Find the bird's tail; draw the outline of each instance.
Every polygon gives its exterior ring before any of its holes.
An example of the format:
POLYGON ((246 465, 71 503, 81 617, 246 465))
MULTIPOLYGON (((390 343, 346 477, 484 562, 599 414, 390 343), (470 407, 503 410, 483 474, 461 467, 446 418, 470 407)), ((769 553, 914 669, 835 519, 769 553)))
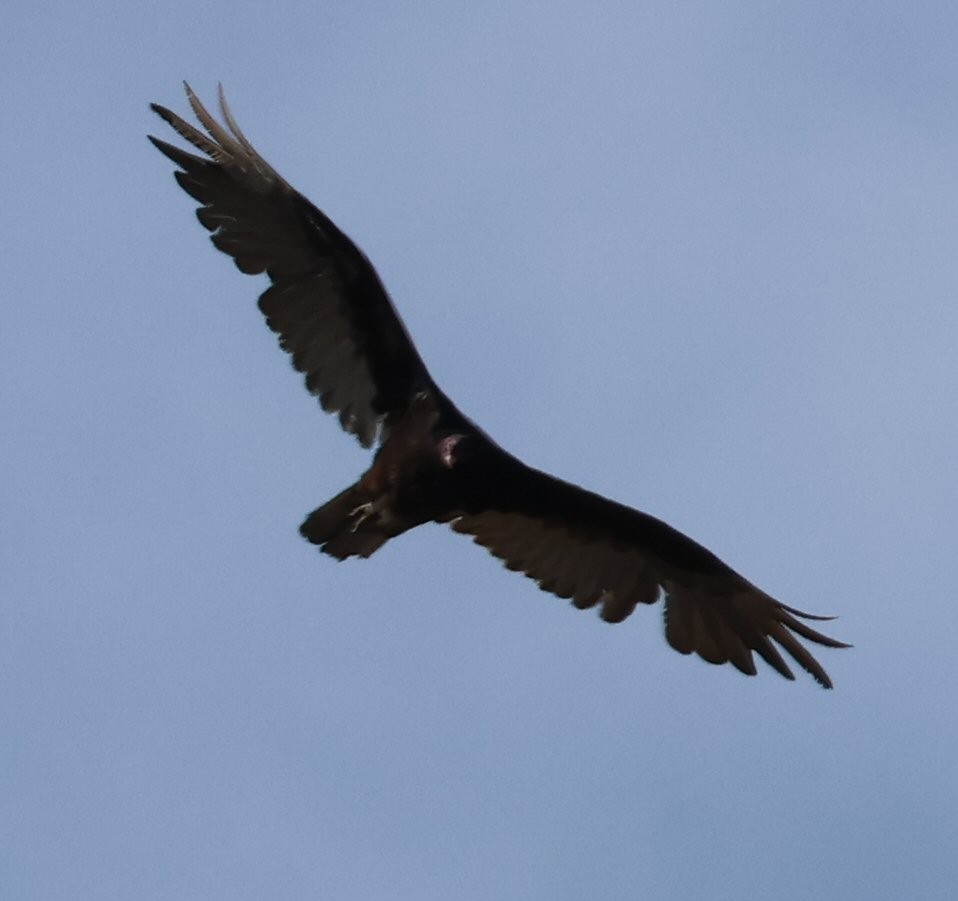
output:
POLYGON ((319 546, 322 551, 340 560, 353 556, 368 557, 392 536, 380 521, 371 504, 357 483, 345 490, 311 513, 300 526, 300 532, 310 542, 319 546))

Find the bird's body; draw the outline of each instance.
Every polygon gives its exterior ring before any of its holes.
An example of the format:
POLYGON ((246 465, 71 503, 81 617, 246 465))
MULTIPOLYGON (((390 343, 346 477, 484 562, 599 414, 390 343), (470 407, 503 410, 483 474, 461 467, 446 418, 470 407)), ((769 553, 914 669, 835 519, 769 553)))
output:
POLYGON ((465 462, 457 458, 456 449, 468 443, 478 447, 480 442, 465 419, 454 414, 443 416, 436 408, 430 396, 423 392, 416 395, 408 411, 393 427, 375 455, 372 465, 356 484, 310 515, 300 528, 303 536, 339 560, 354 555, 367 557, 389 539, 425 522, 449 520, 462 506, 473 484, 465 462), (458 431, 449 431, 452 425, 460 427, 458 431))
POLYGON ((730 662, 744 673, 755 674, 753 650, 787 678, 794 678, 776 643, 827 688, 832 684, 821 666, 794 635, 834 648, 845 645, 809 627, 801 619, 822 619, 783 605, 752 585, 707 549, 658 519, 531 468, 504 450, 458 410, 431 378, 372 265, 337 227, 277 174, 244 137, 220 94, 224 126, 216 122, 187 87, 188 97, 205 133, 159 105, 152 108, 204 156, 198 156, 151 137, 154 144, 180 167, 176 180, 201 204, 197 215, 219 249, 232 256, 243 273, 266 273, 272 284, 260 297, 260 308, 310 390, 365 447, 378 446, 370 469, 354 484, 309 515, 300 528, 304 536, 334 558, 368 557, 387 541, 425 522, 448 523, 553 593, 583 608, 596 606, 609 623, 623 620, 638 606, 666 598, 666 634, 671 646, 714 663, 730 662))

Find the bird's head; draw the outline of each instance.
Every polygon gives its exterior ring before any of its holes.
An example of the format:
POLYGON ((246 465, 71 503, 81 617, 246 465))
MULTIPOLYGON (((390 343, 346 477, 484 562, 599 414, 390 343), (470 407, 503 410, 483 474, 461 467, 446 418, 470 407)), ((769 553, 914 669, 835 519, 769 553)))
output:
POLYGON ((466 434, 454 433, 445 436, 440 439, 437 447, 439 458, 444 466, 451 469, 469 459, 473 454, 475 442, 474 437, 466 434))

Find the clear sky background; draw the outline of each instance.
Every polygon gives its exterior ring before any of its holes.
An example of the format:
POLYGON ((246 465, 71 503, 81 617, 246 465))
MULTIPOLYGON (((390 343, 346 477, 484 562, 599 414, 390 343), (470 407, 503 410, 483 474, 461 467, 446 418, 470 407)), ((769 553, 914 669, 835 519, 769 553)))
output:
POLYGON ((952 898, 958 881, 957 542, 958 526, 958 5, 952 2, 424 3, 14 3, 0 33, 0 189, 2 538, 0 548, 0 896, 4 899, 531 899, 952 898), (756 679, 675 654, 664 642, 659 606, 613 628, 536 589, 460 536, 433 525, 395 541, 369 561, 337 564, 298 538, 301 517, 359 476, 369 458, 305 392, 254 305, 262 286, 215 252, 146 132, 169 135, 146 107, 154 99, 184 113, 183 77, 209 100, 222 79, 241 125, 265 156, 358 242, 376 264, 433 374, 468 415, 526 461, 667 519, 791 606, 841 616, 829 629, 856 649, 820 652, 836 691, 762 670, 756 679))

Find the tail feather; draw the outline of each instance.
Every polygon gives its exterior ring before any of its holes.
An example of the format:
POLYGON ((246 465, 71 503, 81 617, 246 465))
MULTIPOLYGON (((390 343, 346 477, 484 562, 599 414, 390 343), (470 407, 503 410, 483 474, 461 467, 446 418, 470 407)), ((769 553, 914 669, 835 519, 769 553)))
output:
POLYGON ((300 532, 311 543, 319 546, 322 551, 341 560, 354 556, 368 557, 391 537, 373 517, 362 519, 356 515, 356 511, 364 502, 364 498, 355 484, 310 513, 300 527, 300 532))

